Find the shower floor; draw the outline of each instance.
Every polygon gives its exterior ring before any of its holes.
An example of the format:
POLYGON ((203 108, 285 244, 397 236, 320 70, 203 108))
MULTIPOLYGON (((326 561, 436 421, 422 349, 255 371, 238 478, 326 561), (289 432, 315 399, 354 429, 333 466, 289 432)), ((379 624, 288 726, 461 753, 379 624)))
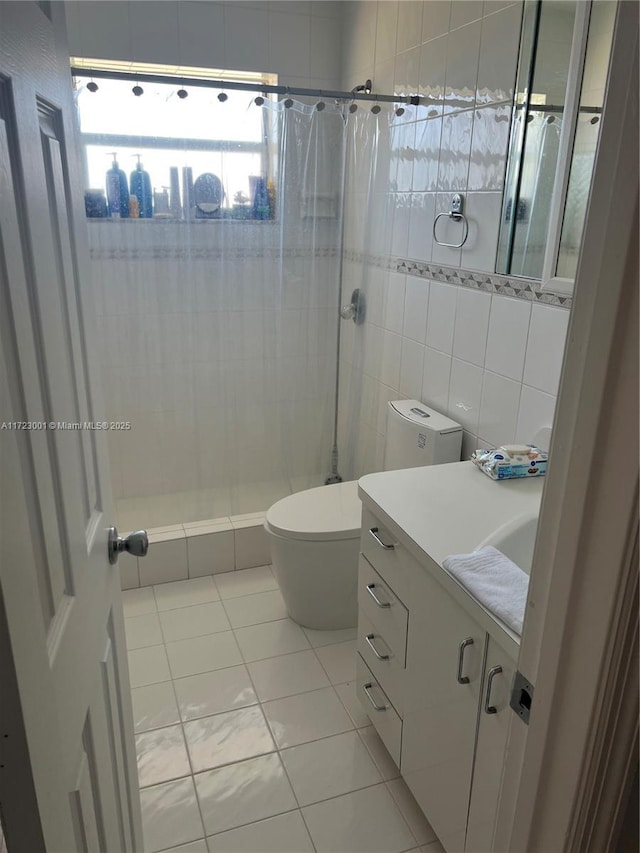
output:
POLYGON ((223 488, 213 488, 116 499, 115 506, 117 525, 123 531, 144 528, 154 528, 178 523, 183 524, 210 519, 264 511, 281 498, 300 490, 320 485, 324 482, 324 476, 319 475, 315 478, 305 478, 253 483, 223 488))

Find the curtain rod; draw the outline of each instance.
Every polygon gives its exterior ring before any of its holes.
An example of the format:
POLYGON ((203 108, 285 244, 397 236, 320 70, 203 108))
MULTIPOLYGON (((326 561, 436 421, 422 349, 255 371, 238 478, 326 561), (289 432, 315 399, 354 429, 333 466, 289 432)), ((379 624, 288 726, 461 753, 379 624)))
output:
POLYGON ((254 83, 248 83, 233 81, 212 80, 164 75, 111 71, 99 69, 78 68, 71 66, 72 76, 82 77, 125 80, 135 82, 160 82, 178 85, 255 92, 262 94, 293 95, 342 100, 349 101, 358 100, 419 105, 422 99, 419 95, 402 96, 398 95, 378 95, 370 93, 353 91, 354 92, 315 89, 254 83))

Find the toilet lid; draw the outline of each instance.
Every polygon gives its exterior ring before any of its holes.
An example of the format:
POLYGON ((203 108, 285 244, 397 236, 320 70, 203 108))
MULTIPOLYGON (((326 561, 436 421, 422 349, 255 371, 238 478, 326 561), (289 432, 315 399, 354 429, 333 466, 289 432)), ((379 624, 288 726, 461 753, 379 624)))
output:
POLYGON ((361 516, 361 502, 357 493, 357 480, 305 490, 279 500, 266 512, 266 523, 269 529, 276 534, 294 539, 319 541, 355 538, 360 536, 361 516))

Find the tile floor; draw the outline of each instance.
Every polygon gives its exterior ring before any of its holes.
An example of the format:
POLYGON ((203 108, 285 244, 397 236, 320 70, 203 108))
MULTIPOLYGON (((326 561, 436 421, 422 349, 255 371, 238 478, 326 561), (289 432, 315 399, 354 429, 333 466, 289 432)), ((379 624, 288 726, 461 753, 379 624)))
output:
POLYGON ((355 663, 355 631, 306 631, 289 619, 270 566, 131 590, 123 592, 145 840, 145 852, 223 853, 441 853, 442 849, 358 702, 353 687, 355 663))

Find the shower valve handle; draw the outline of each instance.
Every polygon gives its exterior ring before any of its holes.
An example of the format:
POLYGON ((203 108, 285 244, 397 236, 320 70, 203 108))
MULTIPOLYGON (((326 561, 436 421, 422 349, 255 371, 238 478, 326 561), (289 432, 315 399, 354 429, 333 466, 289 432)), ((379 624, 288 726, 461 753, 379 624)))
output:
POLYGON ((114 565, 117 561, 119 555, 122 551, 126 551, 133 556, 140 557, 145 557, 148 551, 149 543, 147 532, 143 530, 134 531, 124 538, 119 536, 116 526, 111 526, 108 532, 108 555, 110 564, 114 565))

